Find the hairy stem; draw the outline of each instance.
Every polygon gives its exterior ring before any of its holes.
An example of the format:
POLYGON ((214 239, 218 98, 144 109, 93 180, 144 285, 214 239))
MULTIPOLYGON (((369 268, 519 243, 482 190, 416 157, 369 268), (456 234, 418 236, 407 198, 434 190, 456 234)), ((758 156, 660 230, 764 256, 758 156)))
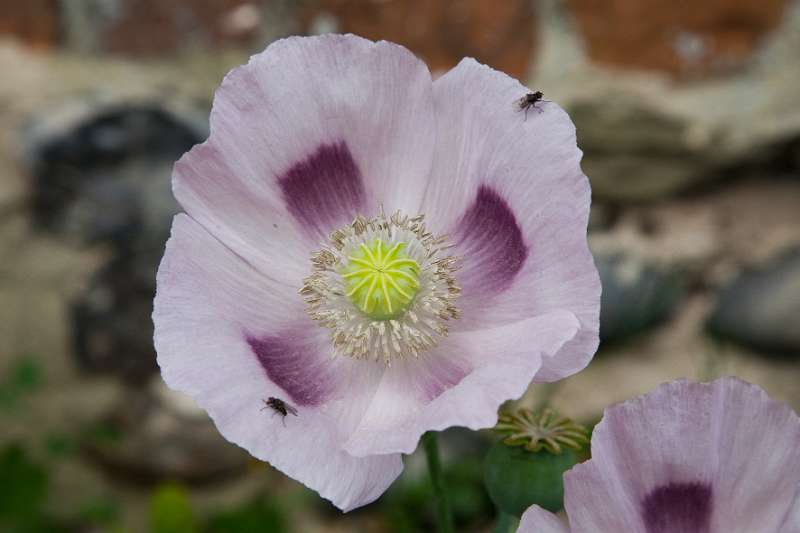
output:
POLYGON ((437 526, 439 533, 454 533, 453 517, 442 469, 438 446, 437 436, 435 432, 429 431, 422 436, 422 443, 426 454, 427 462, 434 490, 435 498, 437 526))
POLYGON ((499 511, 497 522, 494 531, 496 533, 511 533, 517 521, 516 521, 515 517, 509 514, 499 511))

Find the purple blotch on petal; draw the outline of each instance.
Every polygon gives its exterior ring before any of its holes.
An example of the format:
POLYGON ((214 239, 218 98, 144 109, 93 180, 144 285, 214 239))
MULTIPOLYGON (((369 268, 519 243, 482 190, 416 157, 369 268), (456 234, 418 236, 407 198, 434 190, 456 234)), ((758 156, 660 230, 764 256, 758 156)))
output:
POLYGON ((688 483, 671 483, 656 488, 643 499, 641 504, 643 519, 647 533, 672 533, 677 532, 706 533, 710 532, 710 523, 712 507, 712 487, 706 484, 697 482, 688 483))
POLYGON ((464 270, 463 277, 458 277, 466 289, 476 289, 494 293, 501 291, 508 287, 523 265, 528 255, 528 248, 523 239, 522 231, 510 206, 495 190, 486 185, 480 185, 475 200, 461 218, 456 235, 456 242, 464 259, 464 270))
POLYGON ((363 210, 366 196, 363 180, 359 169, 346 143, 342 141, 337 143, 320 145, 308 158, 293 165, 278 181, 285 202, 289 211, 304 227, 311 235, 326 237, 335 228, 350 221, 363 210))
POLYGON ((328 365, 329 359, 320 355, 316 344, 305 339, 302 335, 286 334, 280 336, 252 337, 247 335, 246 340, 270 380, 285 391, 292 403, 299 406, 312 407, 322 404, 331 394, 333 387, 328 365))

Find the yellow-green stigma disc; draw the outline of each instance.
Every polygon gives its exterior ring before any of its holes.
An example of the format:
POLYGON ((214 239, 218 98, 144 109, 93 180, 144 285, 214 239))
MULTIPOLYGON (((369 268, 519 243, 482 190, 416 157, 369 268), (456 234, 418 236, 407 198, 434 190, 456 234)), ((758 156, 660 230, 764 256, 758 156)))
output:
POLYGON ((379 238, 369 244, 362 243, 348 258, 348 263, 342 272, 347 288, 347 295, 355 306, 362 312, 371 318, 378 320, 394 319, 404 313, 414 297, 419 287, 419 265, 404 252, 405 242, 385 243, 379 238))

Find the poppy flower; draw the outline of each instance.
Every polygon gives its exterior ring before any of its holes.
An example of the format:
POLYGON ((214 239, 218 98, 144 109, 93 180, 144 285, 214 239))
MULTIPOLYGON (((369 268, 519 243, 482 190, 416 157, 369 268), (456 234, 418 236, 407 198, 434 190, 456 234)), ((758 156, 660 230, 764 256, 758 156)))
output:
POLYGON ((425 64, 401 46, 351 35, 283 38, 228 74, 214 97, 209 138, 183 156, 175 165, 172 190, 186 213, 176 216, 158 275, 154 308, 155 342, 163 378, 170 387, 190 394, 209 413, 222 435, 347 510, 376 499, 402 471, 402 454, 414 451, 422 432, 458 425, 476 429, 494 425, 501 402, 521 395, 532 380, 554 381, 584 368, 598 345, 599 279, 585 240, 591 188, 580 168, 574 128, 566 113, 550 101, 525 114, 516 103, 528 90, 510 77, 467 59, 434 82, 425 64))
POLYGON ((663 385, 648 394, 607 409, 592 438, 592 458, 564 473, 565 508, 570 527, 554 515, 533 505, 524 513, 518 532, 523 533, 754 533, 800 533, 800 419, 790 408, 770 399, 762 389, 735 378, 723 378, 711 383, 702 384, 679 381, 663 385))

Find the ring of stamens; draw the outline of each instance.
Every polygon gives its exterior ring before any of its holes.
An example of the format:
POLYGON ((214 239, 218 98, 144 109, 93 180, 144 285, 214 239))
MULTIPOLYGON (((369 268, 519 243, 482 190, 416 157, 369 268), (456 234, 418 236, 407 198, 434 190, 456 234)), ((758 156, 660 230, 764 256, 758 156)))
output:
POLYGON ((460 316, 455 303, 460 291, 452 274, 458 269, 458 259, 445 253, 450 247, 443 236, 435 236, 426 229, 423 215, 409 217, 397 212, 387 218, 383 213, 373 218, 359 216, 349 225, 332 233, 329 245, 312 255, 312 272, 299 291, 306 302, 309 316, 330 330, 335 355, 345 355, 359 359, 381 359, 388 363, 399 357, 415 356, 436 345, 439 339, 448 333, 447 322, 460 316))

